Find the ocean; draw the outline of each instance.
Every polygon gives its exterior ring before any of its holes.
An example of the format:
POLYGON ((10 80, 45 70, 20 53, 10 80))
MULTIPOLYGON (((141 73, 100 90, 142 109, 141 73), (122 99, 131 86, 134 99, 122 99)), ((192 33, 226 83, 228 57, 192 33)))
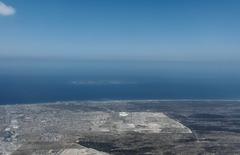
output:
POLYGON ((114 100, 159 99, 240 99, 240 68, 238 63, 216 62, 178 62, 136 61, 69 61, 59 60, 55 61, 47 60, 5 60, 0 62, 0 104, 12 104, 35 103, 77 100, 114 100))

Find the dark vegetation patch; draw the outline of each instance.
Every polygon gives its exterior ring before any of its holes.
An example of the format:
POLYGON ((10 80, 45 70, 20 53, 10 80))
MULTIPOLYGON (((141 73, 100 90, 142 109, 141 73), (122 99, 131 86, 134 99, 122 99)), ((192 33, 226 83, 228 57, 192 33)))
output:
POLYGON ((192 137, 188 137, 190 138, 186 138, 178 139, 177 142, 180 143, 187 143, 191 142, 191 143, 196 141, 196 138, 192 137))
POLYGON ((85 141, 80 141, 79 144, 88 148, 92 148, 100 151, 106 152, 110 152, 115 149, 117 149, 116 145, 115 147, 114 144, 110 143, 103 142, 99 142, 85 141))
POLYGON ((202 133, 206 132, 206 133, 214 131, 220 131, 231 132, 240 133, 240 129, 238 128, 228 128, 220 126, 203 125, 193 124, 192 124, 188 126, 190 127, 190 128, 198 132, 202 133))
POLYGON ((148 147, 132 148, 121 148, 116 146, 115 144, 111 143, 101 142, 85 141, 80 141, 79 144, 88 148, 91 148, 96 149, 96 150, 105 152, 117 155, 139 155, 145 153, 143 152, 148 152, 154 149, 152 148, 154 147, 148 147))
POLYGON ((201 113, 197 114, 193 114, 188 117, 193 118, 203 118, 210 119, 221 118, 225 118, 225 116, 217 114, 210 114, 204 113, 201 113))

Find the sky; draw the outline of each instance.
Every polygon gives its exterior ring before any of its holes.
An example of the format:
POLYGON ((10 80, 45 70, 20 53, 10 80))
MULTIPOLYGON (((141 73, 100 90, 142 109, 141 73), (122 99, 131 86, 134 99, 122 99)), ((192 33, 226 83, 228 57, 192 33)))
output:
POLYGON ((97 60, 121 60, 162 61, 224 61, 229 62, 236 61, 240 61, 240 0, 70 0, 57 0, 43 1, 29 0, 25 1, 21 0, 0 0, 0 59, 47 59, 54 60, 58 59, 97 60))

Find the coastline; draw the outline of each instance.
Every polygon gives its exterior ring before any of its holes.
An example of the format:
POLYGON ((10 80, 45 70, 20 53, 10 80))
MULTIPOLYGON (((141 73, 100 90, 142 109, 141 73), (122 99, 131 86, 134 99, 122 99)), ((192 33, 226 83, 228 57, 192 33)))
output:
POLYGON ((18 105, 41 105, 58 104, 68 104, 75 103, 73 104, 80 103, 116 103, 120 103, 137 102, 141 102, 139 103, 146 102, 152 102, 150 103, 159 102, 240 102, 240 99, 120 99, 122 100, 108 99, 103 100, 99 99, 101 100, 69 100, 46 102, 41 102, 23 103, 12 103, 0 104, 0 106, 13 105, 11 106, 18 105))

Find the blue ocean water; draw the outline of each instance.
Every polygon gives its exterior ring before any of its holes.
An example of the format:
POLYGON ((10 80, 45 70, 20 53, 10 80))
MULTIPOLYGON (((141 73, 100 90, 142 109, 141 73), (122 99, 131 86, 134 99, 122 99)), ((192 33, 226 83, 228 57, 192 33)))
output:
POLYGON ((240 99, 240 68, 237 63, 217 62, 170 62, 118 61, 55 61, 46 60, 42 61, 9 60, 0 62, 0 104, 31 103, 76 100, 105 100, 112 99, 116 100, 121 99, 240 99))

